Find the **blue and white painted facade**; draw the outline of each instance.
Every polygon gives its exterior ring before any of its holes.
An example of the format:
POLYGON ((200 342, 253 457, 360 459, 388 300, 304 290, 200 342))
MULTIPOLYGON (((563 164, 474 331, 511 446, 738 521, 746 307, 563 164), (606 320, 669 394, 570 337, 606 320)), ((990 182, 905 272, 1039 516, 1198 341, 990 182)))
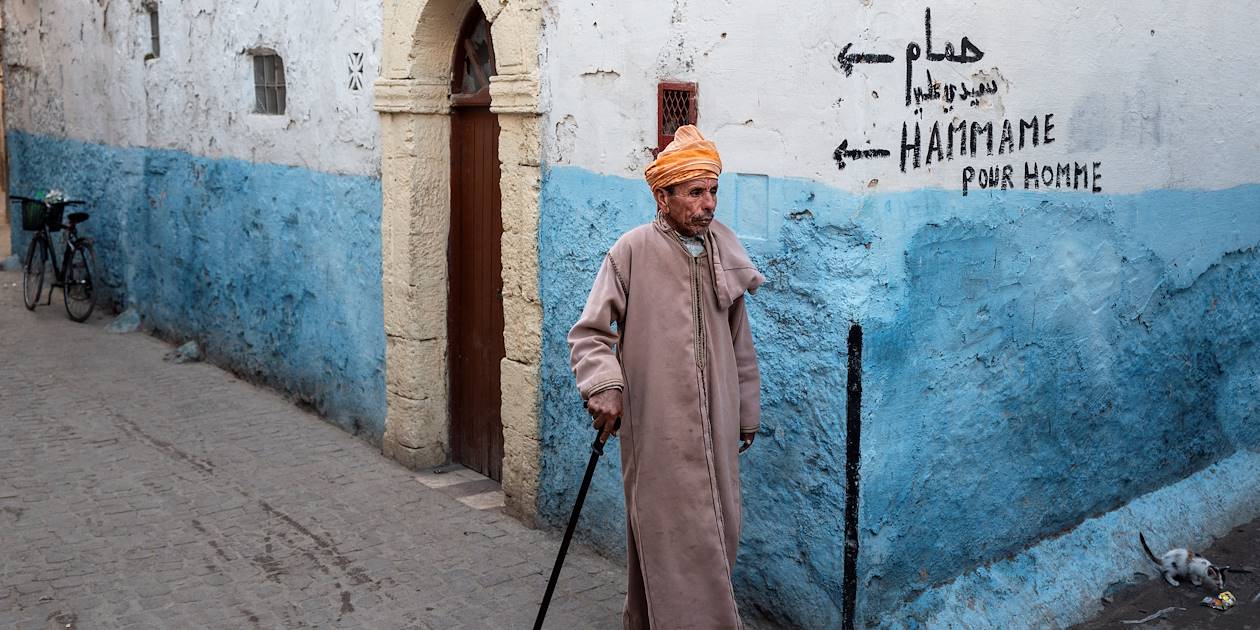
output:
MULTIPOLYGON (((1017 3, 999 8, 962 0, 888 5, 870 0, 702 7, 692 3, 552 2, 544 34, 543 92, 547 105, 539 238, 543 324, 540 514, 560 524, 571 504, 590 431, 574 393, 564 336, 580 309, 603 253, 622 231, 651 219, 654 207, 641 175, 656 140, 655 97, 658 80, 698 82, 700 127, 724 153, 718 216, 736 228, 768 281, 748 303, 763 373, 763 428, 743 467, 745 527, 736 579, 742 602, 792 627, 833 628, 841 624, 844 509, 846 334, 854 321, 865 329, 857 621, 862 626, 1045 628, 1065 625, 1088 616, 1106 588, 1148 568, 1135 542, 1138 527, 1165 544, 1198 545, 1259 513, 1260 325, 1260 143, 1251 132, 1260 112, 1247 87, 1258 77, 1246 54, 1257 12, 1247 3, 1017 3), (994 124, 993 150, 932 152, 931 129, 962 121, 994 124), (914 86, 929 94, 928 71, 937 83, 987 92, 973 99, 916 101, 914 86), (846 53, 888 54, 891 64, 856 63, 847 77, 840 56, 846 53), (1073 185, 1041 177, 1046 165, 1071 164, 1073 185), (1019 145, 1019 121, 1037 118, 1039 138, 1019 145), (903 124, 909 146, 920 128, 919 167, 910 146, 901 169, 903 124), (907 55, 913 43, 919 58, 911 63, 911 105, 906 105, 907 55), (931 9, 934 58, 928 58, 925 9, 931 9), (1013 122, 1011 145, 1001 143, 1002 121, 1013 122), (887 158, 842 151, 887 149, 887 158)), ((623 515, 615 456, 606 458, 583 516, 588 539, 615 554, 623 515)))
MULTIPOLYGON (((92 218, 82 230, 94 238, 106 295, 116 306, 137 308, 147 326, 170 338, 200 340, 208 358, 252 379, 279 387, 353 433, 379 442, 384 428, 385 403, 380 221, 381 209, 379 122, 371 107, 370 83, 380 55, 381 7, 371 3, 301 4, 278 2, 128 2, 78 3, 25 1, 5 2, 6 111, 11 191, 20 195, 51 187, 88 202, 92 218), (285 115, 255 114, 252 50, 276 50, 284 59, 288 89, 285 115), (159 10, 161 55, 150 60, 149 8, 159 10), (357 68, 363 88, 351 89, 352 68, 357 68), (362 54, 363 65, 352 64, 350 54, 362 54)), ((24 251, 27 237, 14 225, 13 251, 24 251)))
MULTIPOLYGON (((841 622, 845 488, 845 339, 853 322, 865 329, 857 621, 866 627, 1058 627, 1087 616, 1103 590, 1146 568, 1133 539, 1142 527, 1156 544, 1199 544, 1260 512, 1260 343, 1260 192, 1254 64, 1247 57, 1256 10, 1246 2, 1032 3, 821 1, 713 6, 679 2, 482 1, 493 24, 500 76, 491 84, 502 127, 508 361, 504 361, 505 490, 551 526, 566 518, 591 435, 572 383, 565 340, 607 246, 654 211, 641 175, 656 141, 655 85, 666 79, 698 82, 700 126, 724 152, 719 215, 738 232, 769 281, 749 303, 763 374, 763 429, 743 464, 745 528, 735 582, 743 603, 790 627, 833 628, 841 622), (971 155, 971 123, 993 125, 993 143, 971 155), (1036 119, 1038 136, 1019 146, 1019 123, 1036 119), (1057 560, 1079 548, 1077 571, 1060 572, 1057 560), (844 61, 861 53, 894 57, 888 64, 844 61), (948 129, 967 121, 967 155, 948 129), (925 11, 931 8, 933 47, 929 51, 925 11), (983 94, 946 103, 965 89, 983 94)), ((447 196, 445 67, 469 0, 358 3, 75 2, 6 1, 5 79, 11 190, 55 187, 87 200, 108 295, 169 337, 201 339, 211 359, 295 394, 339 424, 376 442, 385 434, 387 317, 405 365, 434 368, 393 373, 401 436, 440 444, 444 431, 444 272, 440 269, 447 196), (290 89, 286 116, 254 115, 249 51, 263 48, 282 54, 290 89), (162 17, 162 56, 146 62, 150 6, 162 17), (381 74, 376 93, 350 90, 350 54, 363 53, 363 86, 381 74)), ((582 521, 585 539, 616 556, 624 517, 614 444, 598 475, 582 521)))

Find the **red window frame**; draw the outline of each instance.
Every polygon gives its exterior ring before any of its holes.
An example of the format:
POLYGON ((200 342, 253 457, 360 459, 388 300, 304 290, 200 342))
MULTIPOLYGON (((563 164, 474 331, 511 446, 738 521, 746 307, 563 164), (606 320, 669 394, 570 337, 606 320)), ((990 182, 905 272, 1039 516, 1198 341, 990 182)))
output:
POLYGON ((674 138, 674 129, 669 130, 666 134, 665 121, 666 92, 686 92, 688 109, 684 124, 697 124, 698 118, 698 87, 697 83, 681 82, 662 82, 658 84, 657 113, 658 145, 653 153, 656 154, 665 149, 674 138))

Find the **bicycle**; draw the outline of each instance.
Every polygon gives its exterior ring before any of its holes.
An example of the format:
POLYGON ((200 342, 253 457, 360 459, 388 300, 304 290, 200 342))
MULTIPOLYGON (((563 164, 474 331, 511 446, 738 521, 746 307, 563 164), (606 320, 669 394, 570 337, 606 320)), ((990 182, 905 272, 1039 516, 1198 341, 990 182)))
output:
POLYGON ((78 236, 76 226, 88 220, 90 215, 85 212, 73 212, 68 215, 68 223, 61 223, 67 206, 86 205, 83 201, 35 199, 11 195, 10 200, 21 202, 22 230, 34 232, 23 259, 23 294, 25 307, 32 311, 37 306, 43 291, 47 264, 51 259, 53 271, 53 280, 48 289, 46 305, 51 305, 53 288, 61 288, 68 317, 77 322, 85 322, 96 307, 94 286, 95 258, 92 238, 78 236), (62 262, 60 266, 53 252, 53 233, 64 229, 62 262))

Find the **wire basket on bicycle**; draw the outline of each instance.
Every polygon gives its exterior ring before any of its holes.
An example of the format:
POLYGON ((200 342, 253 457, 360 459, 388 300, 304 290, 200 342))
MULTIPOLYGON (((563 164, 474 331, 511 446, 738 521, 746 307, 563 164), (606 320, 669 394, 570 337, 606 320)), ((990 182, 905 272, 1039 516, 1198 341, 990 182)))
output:
POLYGON ((68 202, 64 201, 41 201, 21 199, 22 229, 26 231, 37 231, 46 225, 50 231, 60 231, 65 208, 68 202))

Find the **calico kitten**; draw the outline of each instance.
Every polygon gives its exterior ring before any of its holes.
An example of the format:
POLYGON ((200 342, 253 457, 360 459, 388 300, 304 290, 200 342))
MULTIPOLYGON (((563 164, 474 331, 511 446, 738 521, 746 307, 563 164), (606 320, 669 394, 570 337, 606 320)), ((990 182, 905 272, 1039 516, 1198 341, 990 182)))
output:
POLYGON ((1141 532, 1139 532, 1139 539, 1143 548, 1152 561, 1160 566, 1163 578, 1171 585, 1176 586, 1181 585, 1177 578, 1189 578, 1193 585, 1199 586, 1206 582, 1213 590, 1218 591, 1223 589, 1225 585, 1225 578, 1224 573, 1205 558, 1185 548, 1177 548, 1169 550, 1160 557, 1155 556, 1147 544, 1141 532))

